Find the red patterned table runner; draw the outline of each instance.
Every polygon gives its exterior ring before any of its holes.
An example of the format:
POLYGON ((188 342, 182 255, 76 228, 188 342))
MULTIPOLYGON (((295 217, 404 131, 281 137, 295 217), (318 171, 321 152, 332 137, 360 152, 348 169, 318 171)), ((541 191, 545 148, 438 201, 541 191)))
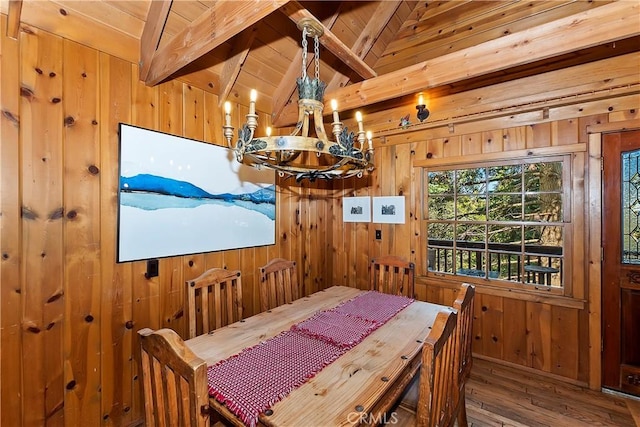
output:
POLYGON ((260 414, 318 373, 322 369, 352 348, 413 301, 409 298, 368 291, 329 310, 321 311, 272 338, 243 351, 208 368, 209 394, 226 406, 247 425, 252 427, 256 425, 260 414))

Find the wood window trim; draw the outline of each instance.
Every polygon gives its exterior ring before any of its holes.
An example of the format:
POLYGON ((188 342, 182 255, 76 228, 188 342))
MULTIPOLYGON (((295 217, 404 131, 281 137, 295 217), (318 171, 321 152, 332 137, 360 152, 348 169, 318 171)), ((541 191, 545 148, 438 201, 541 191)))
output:
POLYGON ((450 166, 454 166, 462 164, 481 163, 504 160, 505 156, 508 156, 509 160, 524 159, 536 157, 546 157, 554 155, 570 154, 577 152, 586 152, 587 148, 587 143, 577 143, 577 144, 528 149, 503 152, 485 153, 472 155, 456 156, 444 158, 436 158, 415 160, 413 166, 415 167, 422 168, 450 166))
MULTIPOLYGON (((538 291, 531 289, 524 290, 512 288, 499 287, 489 284, 483 284, 480 286, 476 286, 476 293, 482 294, 537 303, 548 304, 554 306, 562 307, 581 310, 586 307, 587 301, 583 299, 579 299, 562 295, 552 294, 548 291, 538 291)), ((416 277, 416 285, 420 286, 424 285, 429 286, 435 286, 455 290, 459 289, 461 283, 469 283, 466 277, 461 280, 460 276, 453 276, 445 278, 420 275, 416 277)))

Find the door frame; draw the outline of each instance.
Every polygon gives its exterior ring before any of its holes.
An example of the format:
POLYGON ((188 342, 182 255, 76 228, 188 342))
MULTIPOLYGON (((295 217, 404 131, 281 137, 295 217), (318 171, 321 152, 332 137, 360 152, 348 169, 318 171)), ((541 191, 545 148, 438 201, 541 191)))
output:
POLYGON ((588 195, 589 199, 588 218, 589 225, 588 230, 588 278, 589 356, 589 388, 596 390, 601 389, 602 385, 602 258, 602 188, 603 184, 602 173, 602 146, 603 134, 623 131, 640 129, 640 119, 628 120, 587 126, 589 159, 588 164, 588 195))

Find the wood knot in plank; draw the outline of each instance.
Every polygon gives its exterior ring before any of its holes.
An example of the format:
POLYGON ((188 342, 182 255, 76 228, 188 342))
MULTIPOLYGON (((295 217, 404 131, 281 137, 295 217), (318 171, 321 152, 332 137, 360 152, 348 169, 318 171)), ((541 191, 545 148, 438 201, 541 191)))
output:
POLYGON ((56 301, 62 297, 63 296, 63 292, 62 291, 58 291, 52 295, 47 299, 47 303, 52 303, 56 301))
POLYGON ((2 111, 2 115, 8 120, 17 126, 19 126, 19 118, 15 115, 9 111, 3 110, 2 111))
POLYGON ((21 212, 22 219, 23 218, 29 220, 35 220, 39 218, 39 216, 33 211, 28 208, 23 206, 21 212))
POLYGON ((31 333, 35 333, 36 334, 41 332, 41 329, 35 323, 35 322, 30 321, 23 326, 25 326, 25 330, 31 333))
POLYGON ((71 116, 69 116, 65 118, 64 121, 65 126, 69 127, 74 125, 75 123, 75 119, 71 116))
POLYGON ((63 217, 64 213, 64 208, 62 207, 60 207, 51 212, 48 217, 49 220, 55 220, 60 219, 63 217))
POLYGON ((20 96, 21 96, 31 101, 35 98, 35 96, 34 92, 30 89, 26 87, 22 86, 20 89, 20 96))

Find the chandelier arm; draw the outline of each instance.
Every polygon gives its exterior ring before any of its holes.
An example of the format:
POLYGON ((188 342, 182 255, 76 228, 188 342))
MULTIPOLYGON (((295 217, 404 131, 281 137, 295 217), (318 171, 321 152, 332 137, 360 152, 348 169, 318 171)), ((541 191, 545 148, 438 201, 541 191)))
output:
MULTIPOLYGON (((298 119, 295 127, 293 130, 290 135, 295 136, 295 135, 304 134, 305 114, 305 106, 299 100, 298 105, 299 103, 298 112, 298 119)), ((307 127, 308 125, 308 118, 307 120, 307 127)), ((307 133, 308 135, 308 131, 307 129, 307 133)))
POLYGON ((309 134, 309 127, 310 123, 309 112, 306 106, 303 105, 299 108, 301 108, 302 121, 301 132, 301 136, 307 137, 309 134))
POLYGON ((316 133, 320 139, 324 141, 328 141, 329 139, 327 136, 324 126, 323 122, 322 109, 315 108, 313 111, 314 115, 314 122, 316 133))

